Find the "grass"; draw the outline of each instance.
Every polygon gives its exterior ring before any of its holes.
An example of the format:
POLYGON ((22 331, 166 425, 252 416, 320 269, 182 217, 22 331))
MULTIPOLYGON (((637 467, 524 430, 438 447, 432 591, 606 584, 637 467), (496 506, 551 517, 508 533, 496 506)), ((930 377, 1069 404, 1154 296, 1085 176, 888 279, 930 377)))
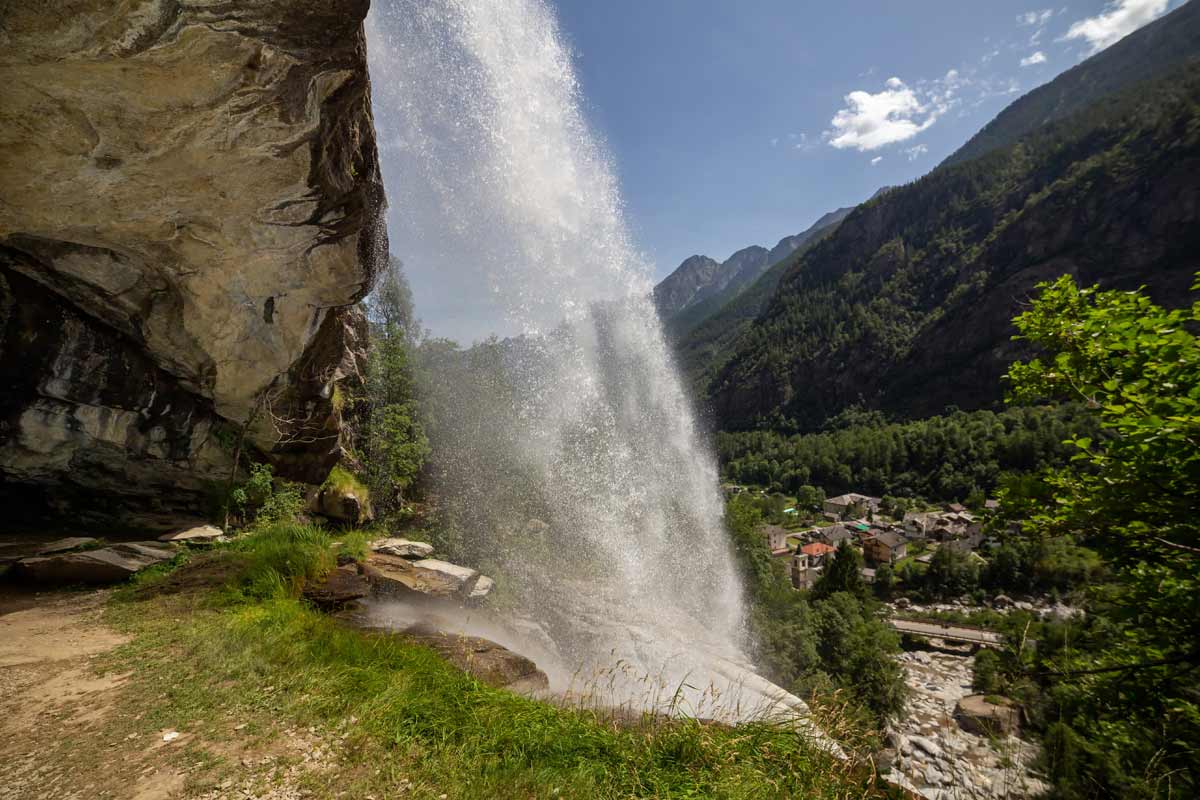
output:
MULTIPOLYGON (((307 726, 319 731, 340 731, 347 758, 336 781, 313 778, 315 795, 384 796, 474 798, 854 798, 875 795, 873 774, 822 752, 789 725, 760 722, 732 728, 683 719, 673 721, 644 717, 640 722, 619 724, 597 712, 559 707, 491 688, 450 666, 432 651, 394 636, 350 630, 296 599, 304 578, 318 575, 335 563, 332 537, 320 528, 281 522, 214 552, 193 555, 182 569, 154 572, 114 598, 109 621, 135 638, 112 656, 111 669, 135 672, 146 696, 159 698, 146 710, 148 726, 169 726, 188 719, 200 730, 227 730, 229 718, 253 720, 248 729, 266 737, 272 726, 307 726), (187 593, 169 591, 195 569, 224 576, 222 587, 187 593)), ((363 542, 343 541, 343 551, 361 547, 363 542)))

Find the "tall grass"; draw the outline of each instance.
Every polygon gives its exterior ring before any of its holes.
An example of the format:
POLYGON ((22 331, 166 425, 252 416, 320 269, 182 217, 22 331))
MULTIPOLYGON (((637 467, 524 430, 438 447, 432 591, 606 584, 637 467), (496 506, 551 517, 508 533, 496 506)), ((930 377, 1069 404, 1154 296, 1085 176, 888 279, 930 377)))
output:
MULTIPOLYGON (((186 715, 229 714, 223 704, 253 701, 255 687, 274 686, 275 715, 289 724, 338 728, 351 720, 362 751, 378 761, 362 791, 387 789, 378 782, 400 770, 408 779, 454 798, 562 797, 567 798, 855 798, 875 795, 872 775, 831 756, 793 726, 763 721, 737 727, 706 724, 694 719, 617 720, 603 712, 544 703, 487 686, 449 665, 431 650, 387 634, 367 633, 345 627, 296 600, 300 582, 332 567, 337 557, 330 534, 312 526, 281 522, 229 546, 228 555, 239 560, 233 587, 216 603, 196 603, 165 595, 138 602, 127 595, 113 610, 113 619, 137 637, 126 653, 144 675, 179 684, 179 654, 183 654, 200 690, 188 693, 186 715)), ((361 543, 344 542, 342 548, 353 549, 361 543)))

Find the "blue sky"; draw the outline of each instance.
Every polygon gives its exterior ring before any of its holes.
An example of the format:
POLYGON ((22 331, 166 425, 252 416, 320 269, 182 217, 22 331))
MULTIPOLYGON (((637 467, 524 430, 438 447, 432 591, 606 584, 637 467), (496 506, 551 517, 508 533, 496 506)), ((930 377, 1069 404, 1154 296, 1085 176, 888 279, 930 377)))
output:
POLYGON ((690 254, 702 253, 721 260, 747 244, 771 246, 782 236, 801 231, 826 211, 860 202, 881 186, 912 181, 932 168, 1017 97, 1148 21, 1183 3, 1179 0, 1073 0, 1052 5, 1006 0, 927 0, 826 3, 773 0, 554 0, 562 30, 574 52, 586 113, 612 155, 635 238, 662 278, 690 254))

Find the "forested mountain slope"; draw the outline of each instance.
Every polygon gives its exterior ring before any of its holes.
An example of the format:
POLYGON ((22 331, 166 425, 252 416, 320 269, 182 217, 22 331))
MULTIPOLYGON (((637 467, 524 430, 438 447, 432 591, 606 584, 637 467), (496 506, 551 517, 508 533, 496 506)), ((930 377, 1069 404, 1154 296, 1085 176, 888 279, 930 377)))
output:
POLYGON ((828 228, 841 221, 852 208, 844 208, 825 214, 804 232, 783 238, 769 251, 759 245, 743 248, 721 263, 702 255, 691 256, 654 288, 654 298, 660 314, 673 336, 681 336, 731 302, 743 292, 752 288, 765 273, 811 242, 828 228))
POLYGON ((1189 62, 1195 64, 1200 57, 1196 44, 1200 37, 1200 3, 1190 2, 1140 29, 1062 74, 1050 82, 1024 95, 1010 105, 961 148, 943 162, 943 166, 962 163, 997 148, 1009 146, 1046 123, 1061 119, 1080 111, 1106 96, 1189 62))
POLYGON ((784 241, 795 245, 790 255, 769 267, 756 281, 736 294, 727 293, 691 307, 667 321, 667 329, 673 340, 686 375, 697 386, 705 386, 723 363, 720 358, 737 338, 763 310, 776 289, 783 274, 814 244, 830 234, 854 208, 848 206, 826 214, 804 232, 784 241))
POLYGON ((1200 263, 1200 71, 1194 62, 1164 77, 1131 88, 978 159, 946 167, 857 208, 826 238, 790 264, 765 310, 716 361, 718 365, 707 389, 722 430, 762 427, 805 430, 854 403, 914 417, 938 413, 948 406, 981 407, 1000 399, 1002 372, 1018 353, 1010 320, 1030 297, 1036 283, 1069 272, 1082 283, 1127 288, 1147 284, 1153 297, 1165 303, 1181 301, 1200 263))

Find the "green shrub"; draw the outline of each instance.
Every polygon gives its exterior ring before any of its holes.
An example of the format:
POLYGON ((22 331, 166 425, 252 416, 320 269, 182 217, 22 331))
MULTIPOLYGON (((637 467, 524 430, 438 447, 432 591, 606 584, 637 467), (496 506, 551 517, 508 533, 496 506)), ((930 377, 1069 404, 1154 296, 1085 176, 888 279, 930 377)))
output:
POLYGON ((247 535, 237 540, 229 547, 246 558, 232 589, 246 597, 259 599, 298 596, 305 580, 320 577, 336 565, 336 554, 331 536, 319 525, 299 523, 293 520, 281 520, 257 526, 247 535))
POLYGON ((229 503, 243 521, 265 524, 296 518, 304 509, 304 495, 298 484, 274 478, 271 464, 251 463, 248 479, 230 492, 229 503))

